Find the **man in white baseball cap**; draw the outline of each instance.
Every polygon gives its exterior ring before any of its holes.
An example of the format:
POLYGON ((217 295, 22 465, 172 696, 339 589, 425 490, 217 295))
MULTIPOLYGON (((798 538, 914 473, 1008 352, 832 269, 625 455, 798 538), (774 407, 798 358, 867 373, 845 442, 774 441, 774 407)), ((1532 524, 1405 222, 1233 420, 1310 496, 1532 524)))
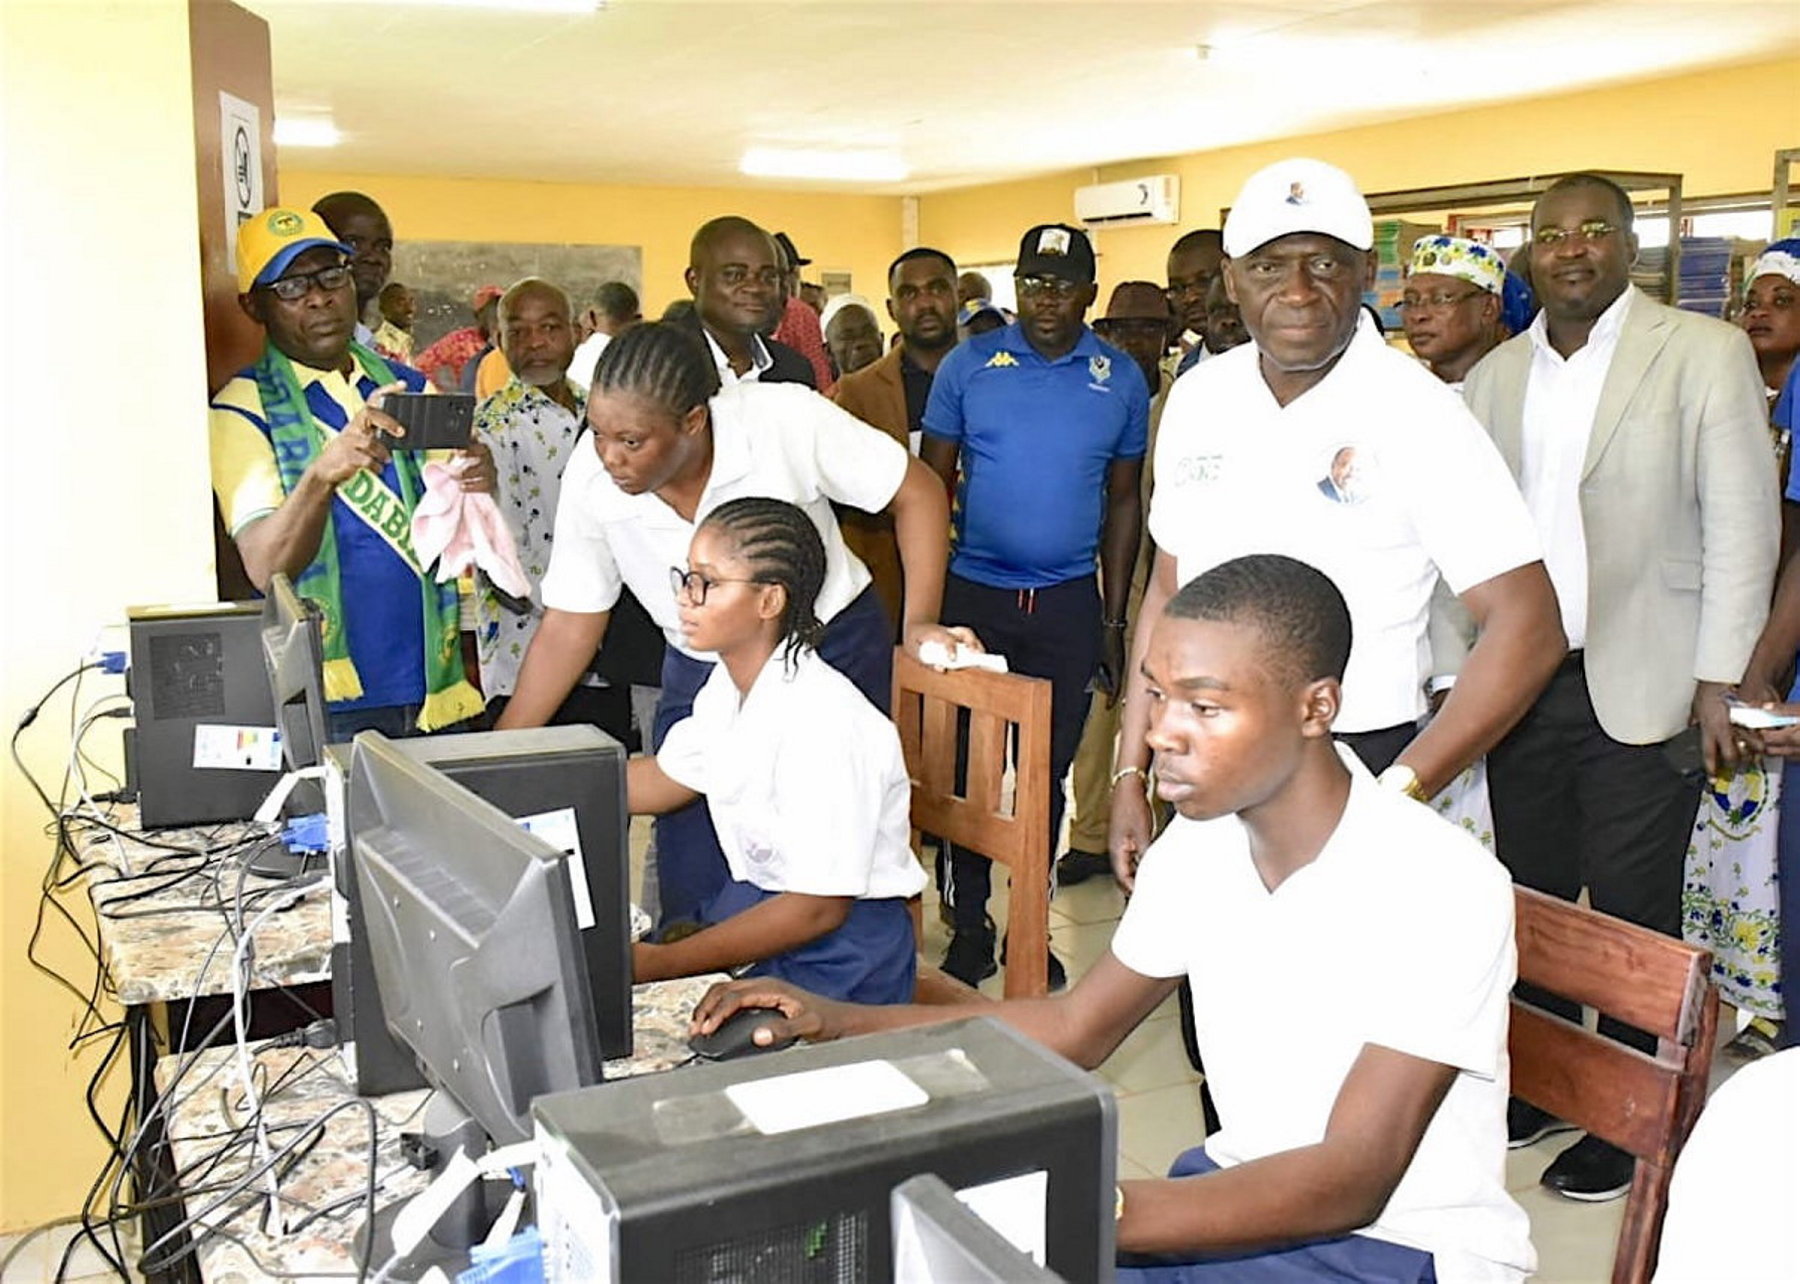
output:
MULTIPOLYGON (((1374 230, 1368 205, 1348 173, 1318 160, 1297 158, 1270 165, 1247 180, 1223 227, 1226 285, 1252 341, 1201 364, 1170 391, 1156 448, 1149 526, 1158 554, 1142 610, 1152 620, 1181 584, 1233 557, 1274 552, 1308 562, 1334 580, 1352 611, 1353 641, 1335 733, 1386 786, 1428 801, 1510 728, 1550 677, 1566 648, 1532 520, 1503 459, 1456 394, 1417 362, 1385 344, 1361 307, 1374 275, 1374 230), (1450 697, 1424 730, 1428 603, 1440 576, 1478 622, 1479 638, 1450 697)), ((1139 637, 1126 672, 1133 677, 1121 726, 1109 842, 1116 875, 1127 884, 1151 836, 1147 801, 1149 694, 1140 675, 1145 639, 1139 637)))

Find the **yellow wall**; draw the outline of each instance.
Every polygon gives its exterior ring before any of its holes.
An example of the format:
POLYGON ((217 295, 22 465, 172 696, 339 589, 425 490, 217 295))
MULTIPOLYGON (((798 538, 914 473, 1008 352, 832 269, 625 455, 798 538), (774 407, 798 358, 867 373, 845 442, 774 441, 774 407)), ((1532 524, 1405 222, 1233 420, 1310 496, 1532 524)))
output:
MULTIPOLYGON (((6 162, 0 180, 8 293, 31 302, 30 334, 2 345, 8 387, 49 389, 6 424, 7 466, 0 474, 5 539, 0 582, 0 712, 8 725, 85 650, 96 629, 134 602, 210 599, 212 587, 186 11, 180 0, 0 0, 0 92, 6 162)), ((1182 175, 1186 227, 1208 224, 1252 168, 1285 154, 1311 153, 1347 166, 1371 191, 1591 165, 1683 171, 1690 195, 1767 188, 1772 150, 1800 144, 1800 60, 1791 60, 1104 169, 1101 180, 1172 170, 1182 175)), ((734 211, 790 232, 821 269, 850 269, 857 289, 880 298, 884 265, 900 248, 900 201, 885 197, 368 176, 283 169, 280 190, 298 204, 340 185, 368 190, 386 204, 402 238, 638 244, 643 247, 648 311, 678 297, 688 235, 704 217, 734 211)), ((36 802, 8 760, 0 772, 0 1232, 72 1211, 100 1162, 101 1149, 80 1100, 97 1055, 65 1052, 76 1007, 23 961, 39 875, 50 855, 36 802)), ((1029 223, 1069 217, 1071 189, 1097 176, 1086 171, 922 197, 920 237, 967 261, 1008 260, 1029 223)), ((1102 232, 1103 277, 1161 279, 1165 249, 1180 229, 1149 228, 1102 232)), ((54 705, 23 740, 28 763, 42 778, 59 778, 65 705, 54 705)), ((58 937, 48 957, 82 978, 80 952, 58 937)))
POLYGON ((1011 260, 1022 232, 1035 222, 1072 219, 1074 187, 1171 171, 1181 176, 1182 225, 1106 230, 1095 236, 1104 286, 1129 278, 1163 282, 1167 248, 1184 229, 1218 225, 1218 210, 1232 201, 1244 178, 1261 166, 1294 154, 1315 156, 1346 168, 1367 191, 1393 190, 1591 167, 1681 173, 1688 196, 1769 190, 1775 149, 1800 147, 1800 59, 1788 59, 1244 146, 1075 171, 1037 179, 963 189, 921 197, 921 239, 964 261, 1011 260))
POLYGON ((688 297, 682 281, 691 235, 702 222, 719 214, 742 214, 772 231, 786 231, 813 264, 803 271, 813 281, 822 270, 851 271, 853 288, 878 299, 885 297, 884 269, 902 248, 899 198, 737 189, 681 188, 416 177, 311 171, 283 164, 278 175, 284 202, 307 206, 323 194, 343 187, 367 192, 384 205, 399 239, 639 245, 643 254, 645 315, 655 317, 670 300, 688 297))
MULTIPOLYGON (((179 0, 7 0, 0 4, 0 94, 5 163, 0 169, 7 293, 29 303, 29 328, 18 324, 1 350, 7 387, 40 391, 11 405, 0 488, 5 540, 0 569, 0 716, 9 730, 27 706, 82 656, 101 624, 119 620, 126 604, 213 598, 187 6, 179 0)), ((102 1160, 101 1144, 82 1107, 82 1088, 98 1062, 97 1050, 67 1053, 77 1006, 24 961, 38 881, 51 856, 41 808, 9 760, 0 769, 3 827, 0 879, 0 1231, 73 1212, 102 1160)), ((59 699, 22 738, 30 768, 55 791, 66 751, 68 704, 59 699)), ((52 930, 48 955, 81 985, 94 973, 66 933, 52 930)), ((115 678, 85 683, 82 702, 118 685, 115 678)), ((119 1102, 125 1076, 115 1073, 102 1102, 119 1102)), ((117 743, 116 723, 93 744, 117 743)))

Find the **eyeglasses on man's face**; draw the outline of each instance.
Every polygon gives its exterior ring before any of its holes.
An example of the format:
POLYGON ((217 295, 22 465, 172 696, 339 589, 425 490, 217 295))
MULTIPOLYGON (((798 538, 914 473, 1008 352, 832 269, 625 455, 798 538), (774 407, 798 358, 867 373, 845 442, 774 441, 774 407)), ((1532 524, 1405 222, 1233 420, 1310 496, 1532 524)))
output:
POLYGON ((1588 220, 1573 228, 1541 228, 1532 235, 1537 246, 1553 249, 1569 243, 1578 245, 1598 242, 1620 231, 1619 226, 1600 220, 1588 220))
POLYGON ((343 288, 351 282, 351 270, 347 264, 336 264, 308 273, 299 273, 281 277, 263 287, 281 301, 292 302, 302 300, 314 287, 325 293, 331 293, 343 288))
POLYGON ((1485 292, 1478 288, 1456 293, 1438 291, 1427 294, 1404 294, 1399 303, 1400 310, 1411 312, 1446 312, 1462 302, 1481 296, 1485 292))
POLYGON ((1015 277, 1016 290, 1020 295, 1051 297, 1060 301, 1071 299, 1083 288, 1076 282, 1046 275, 1029 275, 1015 277))

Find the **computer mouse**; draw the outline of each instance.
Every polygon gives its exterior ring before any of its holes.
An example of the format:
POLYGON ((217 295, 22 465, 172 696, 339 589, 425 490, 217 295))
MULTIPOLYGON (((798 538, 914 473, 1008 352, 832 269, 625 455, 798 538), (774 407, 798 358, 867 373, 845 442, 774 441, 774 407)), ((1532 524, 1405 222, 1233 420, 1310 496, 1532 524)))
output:
POLYGON ((710 1033, 690 1036, 688 1046, 701 1060, 722 1061, 742 1056, 784 1049, 798 1040, 796 1035, 781 1036, 766 1045, 755 1042, 753 1037, 756 1030, 784 1019, 779 1009, 747 1007, 734 1012, 710 1033))

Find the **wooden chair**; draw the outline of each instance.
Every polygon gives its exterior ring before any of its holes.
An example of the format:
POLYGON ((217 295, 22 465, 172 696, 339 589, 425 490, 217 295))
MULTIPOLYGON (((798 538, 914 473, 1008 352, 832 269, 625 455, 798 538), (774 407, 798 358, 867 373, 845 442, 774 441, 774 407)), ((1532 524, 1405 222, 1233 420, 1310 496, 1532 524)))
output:
POLYGON ((913 826, 1008 866, 1010 887, 1004 992, 1007 997, 1040 996, 1047 993, 1051 690, 1046 680, 969 669, 942 673, 916 661, 900 649, 895 653, 893 709, 912 786, 911 815, 913 826), (966 786, 960 795, 955 790, 959 709, 969 710, 966 786), (1008 726, 1017 731, 1015 785, 1009 808, 1001 794, 1008 761, 1008 726))
POLYGON ((1652 1056, 1513 999, 1509 1040, 1513 1094, 1624 1149, 1637 1159, 1611 1274, 1614 1284, 1642 1284, 1654 1271, 1674 1160, 1690 1133, 1705 1099, 1717 1021, 1718 996, 1709 979, 1712 961, 1709 951, 1530 889, 1515 888, 1518 978, 1657 1036, 1657 1050, 1652 1056))

